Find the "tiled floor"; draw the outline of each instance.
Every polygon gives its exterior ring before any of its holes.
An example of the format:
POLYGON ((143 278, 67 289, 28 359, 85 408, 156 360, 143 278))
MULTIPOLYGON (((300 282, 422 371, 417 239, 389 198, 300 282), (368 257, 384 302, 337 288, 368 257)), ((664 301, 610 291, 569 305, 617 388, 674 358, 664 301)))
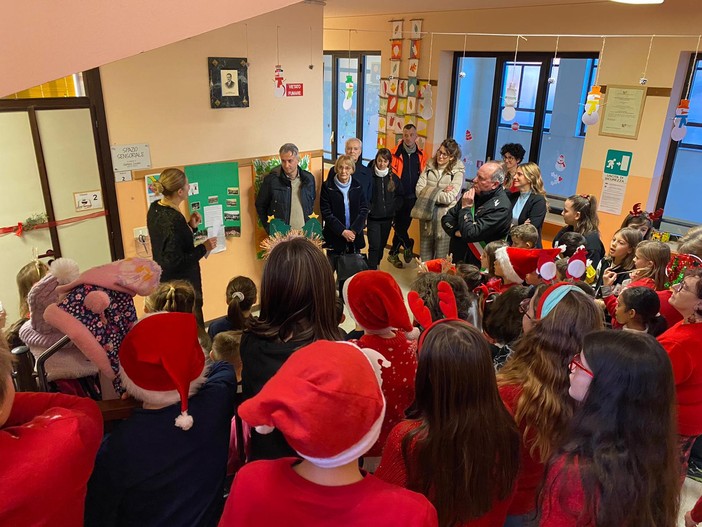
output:
MULTIPOLYGON (((384 258, 380 266, 381 270, 389 272, 395 277, 403 292, 405 299, 411 284, 417 276, 417 265, 414 261, 409 264, 405 264, 403 259, 404 269, 396 269, 386 260, 387 254, 387 249, 384 258)), ((687 477, 682 489, 679 520, 678 527, 684 527, 684 514, 691 509, 702 494, 702 484, 687 477)), ((346 308, 346 320, 342 326, 345 330, 349 331, 354 328, 354 323, 346 308)))

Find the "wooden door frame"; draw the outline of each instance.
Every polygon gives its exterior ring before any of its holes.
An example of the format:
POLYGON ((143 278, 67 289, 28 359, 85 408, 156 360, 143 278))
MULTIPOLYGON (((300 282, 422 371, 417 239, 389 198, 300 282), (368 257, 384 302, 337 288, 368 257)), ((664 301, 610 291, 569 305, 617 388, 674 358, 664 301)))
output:
MULTIPOLYGON (((110 145, 99 69, 95 68, 82 73, 87 96, 81 97, 27 99, 0 99, 0 112, 10 112, 25 111, 28 115, 35 151, 39 175, 48 221, 56 221, 50 190, 47 171, 37 121, 36 112, 42 110, 89 109, 91 116, 99 177, 104 199, 104 207, 107 214, 105 218, 111 255, 113 260, 125 258, 116 193, 113 167, 110 152, 110 145)), ((57 257, 61 256, 57 227, 49 227, 50 235, 54 251, 57 257)))

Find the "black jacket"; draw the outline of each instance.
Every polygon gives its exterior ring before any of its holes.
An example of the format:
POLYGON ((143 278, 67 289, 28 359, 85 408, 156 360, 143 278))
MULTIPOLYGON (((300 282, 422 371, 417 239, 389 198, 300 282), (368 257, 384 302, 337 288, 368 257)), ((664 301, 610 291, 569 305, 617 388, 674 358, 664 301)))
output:
POLYGON ((160 281, 164 282, 179 279, 188 281, 200 294, 202 290, 199 261, 206 253, 205 245, 194 246, 193 232, 182 214, 178 211, 170 207, 161 205, 157 200, 151 204, 147 213, 147 226, 151 243, 154 261, 160 265, 162 270, 160 281))
MULTIPOLYGON (((320 209, 324 225, 323 228, 324 246, 336 252, 346 252, 347 244, 341 233, 346 230, 344 197, 334 181, 329 179, 322 184, 320 196, 320 209)), ((357 181, 352 179, 348 194, 350 219, 350 230, 356 234, 354 245, 356 252, 366 246, 363 233, 369 209, 361 187, 357 181)))
POLYGON ((506 238, 511 226, 511 204, 502 185, 489 192, 481 194, 476 194, 472 213, 471 207, 462 208, 461 196, 456 203, 442 218, 442 225, 445 231, 451 236, 450 251, 453 255, 453 262, 465 262, 480 266, 480 260, 468 250, 468 244, 472 242, 483 244, 506 238), (461 237, 455 237, 455 231, 460 231, 461 237))
MULTIPOLYGON (((372 196, 373 172, 359 160, 355 165, 355 169, 352 178, 360 184, 367 202, 369 202, 372 196)), ((335 175, 335 167, 332 166, 328 173, 327 180, 332 181, 335 175)))
MULTIPOLYGON (((541 234, 543 225, 547 211, 546 200, 544 196, 532 192, 529 196, 518 218, 517 223, 519 225, 524 224, 528 218, 531 224, 538 230, 539 237, 535 248, 542 248, 541 234)), ((508 197, 511 203, 512 209, 521 195, 518 191, 513 193, 508 193, 508 197)))
MULTIPOLYGON (((310 343, 309 341, 295 341, 281 342, 262 338, 246 330, 242 337, 240 348, 242 363, 242 382, 243 396, 246 401, 259 393, 262 388, 296 350, 310 343)), ((277 430, 265 435, 261 435, 252 430, 251 435, 250 451, 251 460, 264 459, 276 459, 282 457, 297 455, 287 443, 282 434, 277 430)))
MULTIPOLYGON (((271 171, 263 180, 255 203, 257 214, 265 230, 269 232, 268 216, 273 216, 289 225, 290 221, 291 189, 291 182, 284 173, 280 165, 271 171)), ((301 200, 305 223, 309 218, 312 213, 316 196, 315 181, 311 173, 298 167, 301 184, 301 200)))
POLYGON ((368 168, 373 175, 372 182, 372 196, 370 202, 368 219, 380 221, 393 219, 396 211, 402 206, 403 194, 400 179, 390 170, 388 174, 384 177, 375 176, 374 168, 372 161, 368 168), (388 188, 391 180, 394 184, 394 191, 390 191, 388 188))

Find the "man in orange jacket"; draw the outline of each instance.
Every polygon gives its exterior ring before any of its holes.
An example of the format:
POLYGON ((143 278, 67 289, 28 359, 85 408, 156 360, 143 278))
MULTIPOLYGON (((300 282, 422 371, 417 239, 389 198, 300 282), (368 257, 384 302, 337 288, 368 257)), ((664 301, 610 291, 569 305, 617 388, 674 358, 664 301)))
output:
POLYGON ((388 261, 398 268, 404 267, 399 257, 400 248, 403 248, 403 256, 406 263, 410 263, 413 256, 414 240, 410 238, 408 230, 412 220, 410 213, 416 201, 415 189, 420 173, 424 170, 426 163, 426 156, 418 147, 416 143, 417 137, 417 130, 414 124, 404 125, 403 138, 393 154, 392 163, 392 170, 400 179, 403 192, 403 203, 397 211, 394 220, 394 234, 391 248, 388 257, 388 261))

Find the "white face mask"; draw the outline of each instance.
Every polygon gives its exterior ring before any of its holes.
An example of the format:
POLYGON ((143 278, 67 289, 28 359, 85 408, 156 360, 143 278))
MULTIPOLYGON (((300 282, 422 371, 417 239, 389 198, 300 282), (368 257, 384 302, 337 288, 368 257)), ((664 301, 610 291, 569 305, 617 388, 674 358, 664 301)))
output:
POLYGON ((381 170, 374 166, 375 174, 380 177, 385 177, 388 173, 389 171, 389 167, 385 167, 387 168, 381 170))

